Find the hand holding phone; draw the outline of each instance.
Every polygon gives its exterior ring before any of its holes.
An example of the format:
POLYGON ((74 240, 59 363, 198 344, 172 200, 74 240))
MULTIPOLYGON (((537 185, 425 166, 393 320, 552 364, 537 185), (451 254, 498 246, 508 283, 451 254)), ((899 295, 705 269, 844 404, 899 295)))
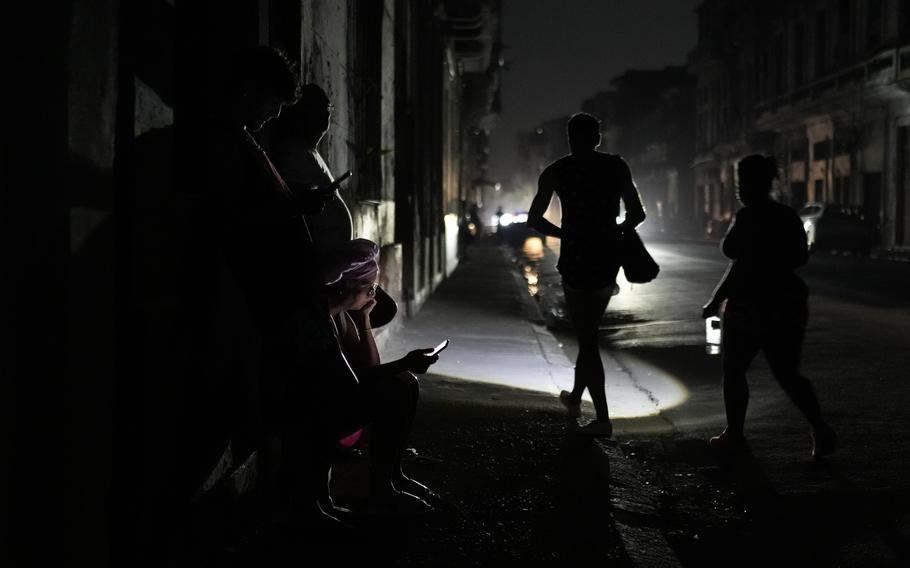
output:
POLYGON ((431 356, 437 355, 447 347, 449 343, 449 339, 445 339, 431 351, 428 355, 431 356))
POLYGON ((328 185, 317 190, 324 195, 330 195, 334 193, 338 189, 342 183, 348 179, 353 173, 352 171, 348 170, 343 174, 328 185))
POLYGON ((417 349, 410 352, 402 358, 399 362, 405 370, 418 374, 426 373, 429 367, 433 364, 438 361, 438 354, 447 347, 449 340, 447 339, 431 350, 429 349, 417 349))

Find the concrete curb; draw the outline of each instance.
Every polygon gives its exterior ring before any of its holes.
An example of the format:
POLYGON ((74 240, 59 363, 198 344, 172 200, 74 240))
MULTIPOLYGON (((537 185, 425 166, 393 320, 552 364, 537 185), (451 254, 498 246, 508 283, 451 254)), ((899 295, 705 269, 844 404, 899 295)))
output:
POLYGON ((681 567, 682 565, 660 529, 661 523, 660 513, 654 495, 656 490, 644 476, 641 470, 634 461, 625 456, 621 447, 598 440, 598 445, 605 456, 609 486, 614 516, 614 525, 622 541, 627 555, 633 565, 650 568, 657 567, 681 567))

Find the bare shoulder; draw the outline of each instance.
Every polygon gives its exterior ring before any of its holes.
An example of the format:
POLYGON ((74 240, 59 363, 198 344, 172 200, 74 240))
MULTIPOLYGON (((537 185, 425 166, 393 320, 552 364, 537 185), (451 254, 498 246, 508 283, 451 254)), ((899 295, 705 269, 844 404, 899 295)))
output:
POLYGON ((560 158, 546 166, 539 176, 539 181, 549 181, 553 180, 558 177, 558 172, 563 166, 564 162, 564 158, 560 158))
POLYGON ((572 156, 570 155, 566 155, 551 162, 543 171, 543 173, 551 172, 555 172, 562 168, 571 160, 572 156))
POLYGON ((625 160, 621 155, 617 154, 602 152, 598 152, 596 153, 604 163, 609 165, 616 166, 627 167, 627 164, 625 160))

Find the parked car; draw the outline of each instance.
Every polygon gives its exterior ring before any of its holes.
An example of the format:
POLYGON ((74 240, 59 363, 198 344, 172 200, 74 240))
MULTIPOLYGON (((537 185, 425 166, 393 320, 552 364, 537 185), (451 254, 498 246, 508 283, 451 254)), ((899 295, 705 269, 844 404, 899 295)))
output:
POLYGON ((809 202, 798 212, 805 230, 810 251, 823 249, 843 252, 847 251, 866 256, 877 241, 877 233, 871 221, 866 219, 862 208, 830 204, 809 202))

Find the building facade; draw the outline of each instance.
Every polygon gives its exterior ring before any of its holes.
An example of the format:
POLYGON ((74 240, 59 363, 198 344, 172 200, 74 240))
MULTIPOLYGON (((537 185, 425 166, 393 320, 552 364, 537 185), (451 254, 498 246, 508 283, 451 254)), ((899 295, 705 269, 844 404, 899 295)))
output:
POLYGON ((910 3, 904 0, 857 0, 781 2, 724 1, 712 0, 699 5, 699 44, 693 57, 693 67, 698 77, 696 187, 703 213, 716 223, 730 218, 735 207, 735 162, 750 152, 775 154, 781 166, 780 199, 798 209, 807 202, 833 203, 861 210, 868 223, 879 230, 882 250, 906 250, 910 248, 908 196, 908 129, 910 112, 910 3))
MULTIPOLYGON (((218 224, 203 159, 208 117, 218 100, 218 71, 233 49, 258 45, 280 47, 298 66, 303 80, 323 86, 335 107, 332 126, 321 150, 335 174, 351 169, 356 173, 342 192, 352 211, 356 236, 374 239, 382 246, 382 283, 399 301, 401 318, 415 312, 458 261, 456 216, 485 166, 483 139, 495 125, 500 61, 499 0, 449 1, 262 0, 178 2, 159 0, 77 2, 67 0, 38 8, 21 3, 4 23, 34 22, 39 38, 29 49, 7 44, 8 53, 18 52, 16 76, 28 79, 5 95, 17 144, 5 145, 0 164, 0 274, 2 391, 4 447, 23 469, 6 468, 2 476, 15 491, 2 494, 0 505, 16 522, 0 546, 0 562, 26 554, 42 565, 147 566, 177 563, 179 531, 210 482, 232 476, 250 461, 259 351, 242 295, 227 271, 214 228, 218 224), (28 534, 59 545, 28 550, 28 534)), ((12 29, 3 38, 21 37, 12 29)))

